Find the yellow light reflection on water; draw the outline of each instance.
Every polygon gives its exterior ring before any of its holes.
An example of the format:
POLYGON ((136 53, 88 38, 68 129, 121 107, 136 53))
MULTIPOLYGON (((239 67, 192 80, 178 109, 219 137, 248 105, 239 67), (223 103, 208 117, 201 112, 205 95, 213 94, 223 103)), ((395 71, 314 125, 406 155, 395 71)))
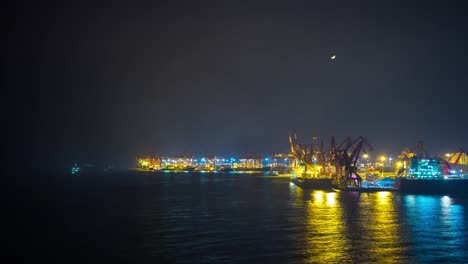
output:
POLYGON ((389 201, 390 192, 386 191, 381 191, 383 192, 378 192, 378 200, 377 200, 379 204, 379 205, 383 205, 384 206, 388 205, 389 201))
POLYGON ((346 258, 346 248, 347 240, 344 235, 345 231, 342 219, 343 212, 341 206, 338 205, 336 201, 337 193, 334 192, 314 191, 311 200, 308 204, 306 215, 306 243, 304 250, 307 255, 306 261, 310 263, 342 263, 346 258))
POLYGON ((403 254, 401 251, 401 243, 398 230, 399 228, 398 215, 393 202, 393 193, 389 192, 379 192, 363 197, 363 205, 368 204, 362 209, 365 209, 362 216, 367 217, 369 221, 359 221, 362 223, 367 223, 361 227, 364 233, 362 242, 367 243, 368 250, 376 260, 386 259, 390 262, 398 262, 403 254))
POLYGON ((316 191, 314 194, 315 202, 320 203, 324 202, 323 201, 324 192, 322 191, 316 191))
POLYGON ((326 199, 326 204, 329 206, 335 206, 336 204, 336 193, 334 192, 329 192, 328 194, 327 192, 326 199))
POLYGON ((291 187, 292 202, 299 212, 297 224, 303 228, 304 236, 297 239, 298 246, 304 255, 302 262, 313 263, 383 263, 401 263, 407 261, 404 243, 400 237, 400 218, 397 207, 399 197, 395 197, 393 192, 380 192, 367 194, 350 192, 338 192, 312 191, 291 187))

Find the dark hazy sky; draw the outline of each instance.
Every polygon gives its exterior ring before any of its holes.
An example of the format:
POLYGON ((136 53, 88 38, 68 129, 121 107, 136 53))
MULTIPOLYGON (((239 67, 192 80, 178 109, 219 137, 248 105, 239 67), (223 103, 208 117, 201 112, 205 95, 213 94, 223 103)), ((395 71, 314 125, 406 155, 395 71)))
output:
POLYGON ((378 153, 399 152, 402 148, 415 146, 418 139, 423 141, 430 152, 445 152, 460 147, 468 148, 467 9, 441 1, 439 6, 429 5, 427 1, 417 5, 392 6, 393 1, 370 5, 360 2, 345 6, 336 1, 325 7, 325 1, 266 1, 262 3, 230 1, 151 1, 139 6, 130 6, 112 1, 92 5, 55 5, 45 2, 6 9, 9 49, 3 51, 12 55, 13 82, 9 87, 17 101, 15 126, 23 131, 22 147, 37 162, 42 161, 49 166, 65 166, 74 161, 89 161, 128 164, 139 154, 230 154, 288 152, 288 128, 296 128, 303 141, 310 142, 313 134, 328 140, 332 134, 340 140, 347 136, 366 136, 378 153), (336 53, 335 61, 329 58, 336 53))

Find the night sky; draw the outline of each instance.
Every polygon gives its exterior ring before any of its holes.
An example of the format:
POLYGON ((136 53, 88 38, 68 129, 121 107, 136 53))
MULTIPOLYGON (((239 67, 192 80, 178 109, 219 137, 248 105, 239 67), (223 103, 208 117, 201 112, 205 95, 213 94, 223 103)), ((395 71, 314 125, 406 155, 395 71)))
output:
POLYGON ((33 6, 25 3, 5 10, 10 48, 3 51, 11 56, 12 81, 9 86, 11 102, 15 102, 15 107, 7 109, 15 115, 14 127, 23 132, 17 147, 27 155, 31 162, 45 168, 66 167, 75 162, 107 163, 122 167, 131 166, 136 156, 149 154, 240 155, 249 153, 268 154, 288 151, 288 129, 295 128, 302 140, 310 144, 312 136, 324 137, 326 141, 333 135, 340 141, 346 136, 366 136, 375 149, 374 156, 383 153, 397 154, 405 147, 414 147, 418 140, 423 140, 429 152, 435 154, 468 147, 467 9, 456 5, 430 6, 426 3, 416 6, 365 5, 345 6, 335 3, 323 7, 324 1, 270 1, 261 3, 229 1, 151 1, 139 6, 129 6, 112 1, 108 4, 71 6, 37 3, 33 6), (329 59, 335 53, 336 60, 329 59))

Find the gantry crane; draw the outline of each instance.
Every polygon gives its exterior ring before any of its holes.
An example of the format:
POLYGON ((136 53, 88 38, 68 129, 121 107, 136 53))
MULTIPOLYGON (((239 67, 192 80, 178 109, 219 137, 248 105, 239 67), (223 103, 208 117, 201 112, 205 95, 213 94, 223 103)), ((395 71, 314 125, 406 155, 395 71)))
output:
POLYGON ((442 162, 443 163, 443 167, 442 170, 445 175, 450 175, 455 168, 457 166, 460 159, 464 154, 468 155, 467 151, 466 153, 461 147, 459 150, 459 151, 451 155, 447 160, 442 162), (455 157, 455 159, 454 163, 451 164, 448 162, 454 159, 455 157))
POLYGON ((348 137, 344 140, 342 144, 335 148, 333 140, 331 147, 329 155, 333 157, 330 159, 333 161, 336 169, 336 180, 339 185, 345 188, 349 183, 356 184, 360 187, 362 182, 362 178, 357 171, 356 164, 362 150, 365 154, 366 153, 373 150, 372 146, 370 145, 364 137, 360 136, 354 140, 348 137), (332 151, 333 147, 336 150, 332 151))

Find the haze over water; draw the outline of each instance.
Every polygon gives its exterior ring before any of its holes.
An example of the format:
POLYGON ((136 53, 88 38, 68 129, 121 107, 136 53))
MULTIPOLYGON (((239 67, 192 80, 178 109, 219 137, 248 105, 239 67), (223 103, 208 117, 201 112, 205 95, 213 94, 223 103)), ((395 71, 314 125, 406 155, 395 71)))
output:
MULTIPOLYGON (((467 198, 456 198, 445 196, 404 195, 388 192, 370 193, 308 191, 291 184, 287 178, 234 174, 162 174, 130 172, 130 175, 111 175, 87 182, 74 178, 68 200, 54 201, 54 208, 50 208, 47 220, 53 223, 44 226, 51 237, 60 238, 62 242, 58 249, 77 257, 104 256, 117 256, 130 262, 159 261, 166 263, 381 263, 465 263, 468 258, 467 198)), ((55 251, 50 248, 42 253, 55 251)))

